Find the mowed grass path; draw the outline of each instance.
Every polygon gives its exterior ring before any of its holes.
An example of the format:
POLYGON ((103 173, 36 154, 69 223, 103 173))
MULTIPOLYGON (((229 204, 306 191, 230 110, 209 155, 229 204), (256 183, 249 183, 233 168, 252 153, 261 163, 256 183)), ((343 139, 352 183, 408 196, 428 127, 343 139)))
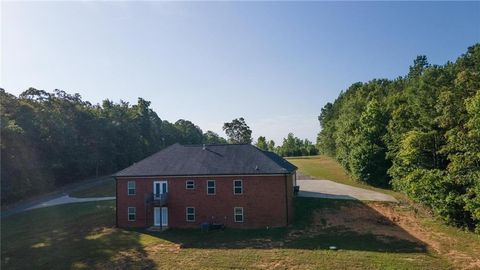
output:
POLYGON ((321 155, 317 156, 297 157, 290 157, 286 159, 297 167, 299 171, 305 175, 311 176, 320 180, 329 180, 343 184, 349 185, 357 187, 371 190, 388 194, 393 196, 398 199, 405 196, 403 195, 388 189, 374 187, 367 184, 361 182, 355 181, 351 178, 348 175, 339 163, 333 159, 327 156, 321 155))
POLYGON ((319 156, 295 157, 290 157, 286 159, 299 168, 299 171, 304 174, 310 176, 315 177, 321 180, 330 180, 341 183, 348 184, 353 184, 350 178, 344 171, 340 164, 329 157, 321 155, 319 156))

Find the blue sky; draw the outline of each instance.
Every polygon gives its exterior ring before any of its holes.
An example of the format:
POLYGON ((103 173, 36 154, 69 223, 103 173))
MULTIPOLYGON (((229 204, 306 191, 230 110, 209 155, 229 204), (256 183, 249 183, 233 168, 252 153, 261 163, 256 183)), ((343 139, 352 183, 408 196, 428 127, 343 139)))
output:
POLYGON ((278 142, 290 132, 313 141, 320 128, 316 117, 325 103, 334 101, 338 94, 354 82, 380 78, 394 78, 408 73, 408 67, 417 55, 425 53, 432 64, 443 64, 447 61, 453 61, 471 45, 480 41, 480 2, 275 2, 235 2, 182 3, 166 2, 3 2, 1 6, 1 70, 0 86, 9 92, 17 95, 29 87, 51 91, 56 88, 81 94, 84 99, 96 103, 106 98, 116 101, 123 100, 135 103, 139 96, 152 102, 152 107, 160 117, 173 122, 181 118, 190 120, 205 130, 212 130, 224 136, 222 126, 224 122, 243 116, 252 129, 254 138, 263 135, 278 142))

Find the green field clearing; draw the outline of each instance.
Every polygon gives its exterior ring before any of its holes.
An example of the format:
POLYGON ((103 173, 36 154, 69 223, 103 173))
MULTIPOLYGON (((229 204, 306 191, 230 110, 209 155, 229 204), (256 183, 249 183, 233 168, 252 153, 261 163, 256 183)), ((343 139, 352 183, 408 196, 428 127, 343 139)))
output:
POLYGON ((388 189, 374 187, 364 183, 353 180, 348 175, 338 162, 327 156, 322 155, 318 156, 296 157, 290 157, 286 159, 297 167, 299 171, 304 174, 321 180, 329 180, 357 187, 371 190, 388 194, 400 199, 405 196, 401 194, 388 189))

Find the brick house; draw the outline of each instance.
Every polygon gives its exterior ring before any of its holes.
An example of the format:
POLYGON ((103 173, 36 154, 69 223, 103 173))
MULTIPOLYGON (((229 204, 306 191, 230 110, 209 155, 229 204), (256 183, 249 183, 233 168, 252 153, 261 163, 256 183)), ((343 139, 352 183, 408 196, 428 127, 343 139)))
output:
POLYGON ((292 199, 296 182, 296 167, 281 157, 271 152, 261 150, 249 144, 203 145, 186 145, 174 144, 115 174, 116 184, 116 222, 118 227, 150 227, 154 226, 176 228, 198 227, 203 223, 212 223, 223 224, 228 227, 242 228, 280 227, 288 225, 293 217, 292 199))

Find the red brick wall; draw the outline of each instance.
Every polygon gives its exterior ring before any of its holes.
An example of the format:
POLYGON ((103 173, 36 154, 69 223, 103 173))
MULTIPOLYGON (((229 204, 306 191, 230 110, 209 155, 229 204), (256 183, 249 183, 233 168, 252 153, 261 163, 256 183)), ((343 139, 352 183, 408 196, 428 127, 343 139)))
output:
POLYGON ((168 203, 169 227, 181 228, 188 227, 199 227, 202 222, 215 222, 224 223, 227 227, 244 228, 279 227, 286 226, 287 214, 286 199, 288 203, 288 218, 291 222, 293 215, 292 199, 293 195, 293 179, 291 175, 282 175, 278 176, 247 176, 239 177, 223 176, 201 177, 166 177, 144 178, 117 178, 117 221, 119 227, 144 227, 153 225, 153 207, 145 204, 145 194, 153 193, 153 181, 168 180, 168 203), (234 207, 244 207, 244 223, 236 223, 233 216, 234 207), (243 180, 243 195, 233 195, 233 181, 237 178, 243 180), (185 207, 195 207, 195 222, 186 222, 185 207), (136 195, 127 196, 127 183, 130 179, 136 181, 136 195), (216 195, 207 195, 207 180, 216 180, 216 195), (128 221, 127 207, 136 207, 136 221, 128 221), (186 179, 195 181, 195 190, 189 190, 185 188, 186 179), (285 180, 287 180, 287 195, 285 191, 285 180))

